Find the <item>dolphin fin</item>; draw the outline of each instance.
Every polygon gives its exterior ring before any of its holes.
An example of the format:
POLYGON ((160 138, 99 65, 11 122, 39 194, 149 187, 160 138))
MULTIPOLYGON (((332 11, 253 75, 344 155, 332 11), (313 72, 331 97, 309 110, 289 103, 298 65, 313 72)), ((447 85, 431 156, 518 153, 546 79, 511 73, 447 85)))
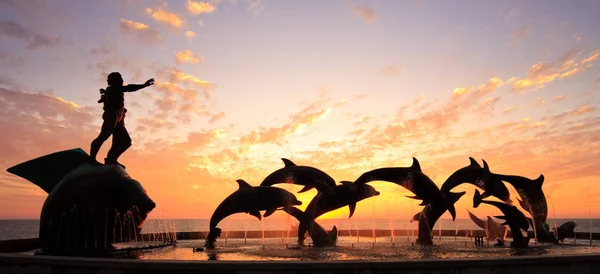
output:
POLYGON ((304 186, 298 193, 302 193, 310 190, 315 187, 313 186, 306 185, 308 186, 304 186))
POLYGON ((474 158, 470 157, 469 156, 470 164, 471 166, 480 167, 481 167, 474 158))
POLYGON ((284 163, 285 167, 292 167, 297 165, 295 164, 290 160, 285 158, 281 158, 281 159, 284 163))
POLYGON ((423 212, 419 212, 417 213, 410 219, 410 223, 412 223, 414 221, 419 221, 420 217, 422 213, 423 212))
POLYGON ((260 212, 257 210, 252 210, 254 211, 249 211, 248 214, 251 214, 249 215, 254 216, 260 220, 262 220, 262 218, 260 212))
POLYGON ((50 193, 62 179, 65 176, 70 172, 83 164, 89 164, 95 166, 102 166, 102 164, 92 159, 85 151, 80 148, 77 148, 53 153, 30 160, 11 167, 6 170, 8 172, 26 179, 39 187, 47 193, 50 193))
POLYGON ((452 216, 452 220, 455 221, 456 215, 456 210, 454 204, 467 192, 464 191, 460 192, 449 192, 445 197, 445 202, 444 200, 447 209, 451 215, 452 216))
POLYGON ((272 209, 268 209, 263 216, 265 218, 271 215, 276 212, 277 208, 270 208, 272 209))
POLYGON ((422 198, 416 195, 412 196, 405 195, 405 197, 417 200, 423 200, 422 198))
POLYGON ((353 203, 352 203, 348 205, 349 207, 349 212, 350 210, 349 217, 350 219, 353 215, 355 211, 356 207, 356 202, 355 202, 353 203))
POLYGON ((474 195, 473 198, 473 207, 476 208, 479 206, 482 201, 482 197, 480 193, 479 194, 479 190, 476 190, 474 195))
POLYGON ((543 174, 541 174, 538 178, 534 180, 534 183, 541 188, 543 184, 544 180, 545 179, 543 174))
POLYGON ((242 179, 239 179, 235 181, 238 183, 239 187, 239 189, 246 188, 251 188, 252 186, 246 182, 246 181, 242 179))
POLYGON ((336 226, 334 225, 332 229, 328 234, 330 242, 331 245, 335 245, 337 242, 338 234, 338 230, 336 226))
POLYGON ((487 163, 483 158, 482 160, 483 164, 484 164, 483 168, 487 171, 491 171, 489 169, 489 165, 487 163))
POLYGON ((411 166, 411 168, 419 172, 422 172, 420 164, 418 160, 414 157, 413 158, 413 162, 411 166))

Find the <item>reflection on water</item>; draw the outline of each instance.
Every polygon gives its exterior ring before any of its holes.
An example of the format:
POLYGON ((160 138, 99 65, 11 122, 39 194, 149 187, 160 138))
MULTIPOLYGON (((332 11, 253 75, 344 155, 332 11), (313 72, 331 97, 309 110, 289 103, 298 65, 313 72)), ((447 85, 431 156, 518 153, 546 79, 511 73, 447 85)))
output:
POLYGON ((506 247, 502 248, 493 247, 493 244, 476 247, 472 239, 466 238, 443 237, 435 246, 425 247, 413 245, 407 241, 402 242, 398 241, 392 245, 390 238, 379 238, 375 246, 364 239, 358 244, 355 237, 342 237, 337 248, 317 248, 306 246, 286 245, 277 239, 265 239, 265 246, 263 250, 262 239, 249 239, 245 245, 243 239, 229 239, 227 243, 220 240, 216 249, 208 249, 195 253, 192 248, 202 246, 204 242, 200 240, 189 240, 179 241, 176 247, 167 247, 138 252, 135 257, 141 260, 210 260, 233 261, 248 261, 259 260, 263 261, 284 260, 315 260, 319 261, 332 260, 401 260, 424 259, 475 258, 485 258, 530 255, 557 255, 591 253, 600 253, 600 246, 579 244, 563 244, 559 245, 545 244, 533 244, 530 248, 518 250, 506 247))

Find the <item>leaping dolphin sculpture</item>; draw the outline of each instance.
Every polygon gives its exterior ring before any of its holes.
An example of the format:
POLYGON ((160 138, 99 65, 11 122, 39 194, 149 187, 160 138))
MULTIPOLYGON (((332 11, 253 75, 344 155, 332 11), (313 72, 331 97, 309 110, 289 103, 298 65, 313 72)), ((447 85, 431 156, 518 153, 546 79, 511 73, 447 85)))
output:
MULTIPOLYGON (((430 204, 425 206, 422 211, 416 214, 412 217, 411 221, 418 221, 418 236, 417 243, 421 245, 433 245, 431 231, 438 219, 446 212, 447 208, 445 206, 441 206, 430 204)), ((459 193, 452 192, 448 193, 445 197, 447 203, 455 204, 466 192, 457 192, 459 193)))
POLYGON ((507 224, 511 230, 513 241, 511 244, 511 247, 519 248, 522 247, 527 247, 530 237, 523 237, 521 230, 522 229, 527 232, 529 227, 529 223, 527 219, 523 213, 514 206, 501 202, 494 201, 490 201, 482 200, 482 196, 479 192, 479 190, 476 190, 473 200, 473 207, 476 208, 482 203, 485 203, 496 207, 501 210, 504 215, 502 216, 494 216, 495 218, 505 220, 503 224, 507 224))
POLYGON ((205 247, 209 248, 213 248, 217 238, 220 234, 220 229, 216 227, 220 221, 233 214, 238 213, 247 213, 261 220, 261 216, 260 211, 267 210, 262 217, 267 217, 274 213, 278 209, 284 208, 289 211, 292 206, 303 204, 293 194, 281 188, 264 186, 252 186, 242 179, 237 180, 239 188, 222 201, 212 214, 210 221, 210 230, 209 235, 206 240, 205 247))
POLYGON ((451 214, 454 221, 456 214, 454 206, 454 202, 445 199, 437 185, 426 175, 422 172, 419 161, 413 157, 413 164, 409 167, 391 167, 379 168, 363 173, 355 182, 355 184, 364 184, 373 181, 385 181, 394 183, 405 188, 416 195, 406 197, 423 201, 420 205, 426 205, 430 204, 434 205, 438 208, 443 208, 448 210, 451 214))
POLYGON ((548 211, 546 199, 542 187, 544 180, 543 174, 534 180, 521 176, 492 173, 494 178, 501 183, 503 181, 508 183, 513 186, 520 196, 521 200, 517 199, 520 205, 525 211, 529 213, 533 220, 533 225, 537 231, 538 241, 543 242, 547 241, 546 237, 546 233, 540 233, 544 230, 543 225, 547 219, 547 211, 548 211))
POLYGON ((303 217, 298 228, 298 242, 302 243, 306 232, 311 229, 315 219, 325 213, 345 206, 349 206, 350 213, 349 218, 353 217, 357 202, 381 194, 368 184, 358 184, 347 181, 341 181, 341 185, 337 185, 330 191, 324 192, 320 192, 313 198, 304 211, 303 217))
POLYGON ((298 166, 290 160, 285 158, 281 158, 285 166, 273 172, 269 175, 261 182, 260 186, 271 186, 276 184, 287 183, 296 184, 305 186, 298 193, 305 192, 315 188, 320 192, 329 191, 336 185, 334 179, 326 173, 316 168, 309 166, 298 166))
POLYGON ((506 186, 499 181, 493 179, 493 176, 489 169, 487 162, 483 160, 484 165, 483 168, 471 157, 469 157, 470 165, 456 171, 442 184, 441 191, 444 195, 459 185, 465 183, 470 183, 483 190, 482 198, 486 198, 490 196, 494 196, 503 201, 509 204, 513 204, 506 186))
POLYGON ((507 229, 505 225, 494 221, 490 216, 487 216, 487 220, 480 219, 471 212, 467 210, 470 218, 475 224, 481 228, 485 229, 487 237, 487 239, 492 241, 498 239, 504 241, 507 233, 507 229))
POLYGON ((333 225, 333 229, 329 232, 328 232, 320 225, 314 220, 306 220, 307 215, 305 215, 303 211, 295 207, 282 209, 289 214, 294 217, 300 222, 313 222, 311 229, 307 230, 310 236, 315 247, 332 247, 336 245, 337 241, 337 227, 333 225))

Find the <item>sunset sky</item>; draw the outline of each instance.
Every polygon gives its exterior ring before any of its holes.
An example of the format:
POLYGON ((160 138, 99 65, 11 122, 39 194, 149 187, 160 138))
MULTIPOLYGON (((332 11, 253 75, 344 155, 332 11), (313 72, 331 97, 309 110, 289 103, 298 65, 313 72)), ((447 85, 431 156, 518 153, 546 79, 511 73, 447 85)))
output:
MULTIPOLYGON (((549 218, 600 217, 600 57, 600 1, 435 1, 431 0, 381 1, 196 0, 166 1, 100 1, 0 0, 0 218, 38 218, 46 193, 29 182, 4 171, 11 166, 52 152, 79 147, 87 151, 100 130, 102 110, 98 89, 106 87, 106 74, 119 70, 127 83, 140 83, 155 77, 156 85, 125 96, 127 112, 126 124, 134 144, 120 159, 132 177, 141 182, 157 205, 149 218, 209 218, 216 206, 237 188, 236 178, 257 186, 269 173, 284 166, 280 158, 322 169, 337 181, 354 179, 369 169, 387 166, 409 166, 416 156, 425 172, 439 187, 452 172, 469 164, 469 156, 487 161, 494 172, 536 178, 543 173, 546 179, 543 188, 548 198, 549 218)), ((382 218, 407 219, 422 209, 403 187, 380 182, 371 184, 383 194, 359 203, 353 218, 382 218)), ((468 218, 466 208, 481 218, 500 213, 491 206, 471 207, 475 186, 464 184, 454 190, 468 192, 456 205, 459 219, 468 218)), ((348 218, 347 206, 323 218, 348 218)), ((296 195, 306 206, 317 191, 296 195)), ((104 159, 111 140, 102 146, 98 159, 104 159)), ((296 194, 302 186, 278 185, 296 194)), ((283 218, 285 213, 279 212, 268 218, 283 218)), ((514 201, 518 196, 513 188, 509 186, 514 201)))

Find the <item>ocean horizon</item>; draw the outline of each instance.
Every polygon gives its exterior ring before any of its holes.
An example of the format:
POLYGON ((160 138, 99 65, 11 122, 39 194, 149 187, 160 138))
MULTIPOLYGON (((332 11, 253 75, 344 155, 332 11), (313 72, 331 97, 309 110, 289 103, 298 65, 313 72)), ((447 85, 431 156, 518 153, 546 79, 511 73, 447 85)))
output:
MULTIPOLYGON (((360 230, 364 229, 391 230, 418 229, 418 222, 411 222, 406 219, 324 219, 316 221, 328 231, 335 225, 340 230, 360 230)), ((209 228, 209 219, 147 219, 141 233, 176 232, 207 232, 209 228)), ((220 222, 218 227, 224 231, 266 231, 291 229, 299 223, 293 219, 263 219, 262 221, 230 218, 220 222)), ((39 219, 0 219, 0 240, 37 238, 39 230, 39 219)), ((567 221, 575 221, 577 225, 574 231, 578 233, 600 232, 600 218, 560 218, 558 219, 548 219, 547 222, 550 226, 559 225, 567 221)), ((453 230, 481 230, 471 219, 458 218, 454 221, 447 219, 440 219, 432 230, 453 230)))

